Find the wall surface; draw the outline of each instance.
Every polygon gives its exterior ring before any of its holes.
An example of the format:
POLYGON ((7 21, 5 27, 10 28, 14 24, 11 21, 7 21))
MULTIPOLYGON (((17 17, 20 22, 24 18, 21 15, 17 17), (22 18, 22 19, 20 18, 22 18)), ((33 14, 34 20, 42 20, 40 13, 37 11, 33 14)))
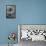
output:
MULTIPOLYGON (((46 0, 0 0, 0 44, 7 44, 8 43, 8 39, 7 39, 9 32, 16 32, 17 33, 18 32, 17 28, 17 24, 46 24, 46 0), (16 19, 6 19, 6 5, 7 5, 10 4, 16 5, 16 19)), ((17 38, 16 41, 17 43, 17 38)))

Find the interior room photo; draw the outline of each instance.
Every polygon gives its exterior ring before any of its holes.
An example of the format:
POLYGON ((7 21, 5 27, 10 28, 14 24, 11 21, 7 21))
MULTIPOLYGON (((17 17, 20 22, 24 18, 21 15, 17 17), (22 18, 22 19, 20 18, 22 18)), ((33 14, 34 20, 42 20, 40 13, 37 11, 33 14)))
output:
POLYGON ((0 0, 0 46, 46 46, 46 0, 0 0))

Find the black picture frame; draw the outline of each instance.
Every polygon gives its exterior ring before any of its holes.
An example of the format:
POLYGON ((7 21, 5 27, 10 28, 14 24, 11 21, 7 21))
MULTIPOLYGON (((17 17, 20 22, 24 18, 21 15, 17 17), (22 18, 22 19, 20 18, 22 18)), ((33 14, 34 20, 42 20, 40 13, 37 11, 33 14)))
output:
POLYGON ((16 18, 16 5, 6 5, 6 18, 8 19, 12 19, 16 18))

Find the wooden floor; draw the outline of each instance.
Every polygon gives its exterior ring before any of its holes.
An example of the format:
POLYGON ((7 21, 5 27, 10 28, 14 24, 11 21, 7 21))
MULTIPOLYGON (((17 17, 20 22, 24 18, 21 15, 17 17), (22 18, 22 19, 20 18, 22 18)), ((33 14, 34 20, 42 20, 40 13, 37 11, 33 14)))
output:
POLYGON ((32 42, 31 40, 26 41, 22 40, 21 39, 20 46, 46 46, 46 42, 42 41, 36 41, 32 42))
MULTIPOLYGON (((19 44, 12 45, 15 46, 46 46, 46 42, 39 41, 35 42, 30 41, 32 40, 24 41, 26 40, 21 40, 19 44)), ((8 44, 0 44, 0 46, 8 46, 8 44)), ((10 44, 10 46, 11 46, 11 45, 10 44)))

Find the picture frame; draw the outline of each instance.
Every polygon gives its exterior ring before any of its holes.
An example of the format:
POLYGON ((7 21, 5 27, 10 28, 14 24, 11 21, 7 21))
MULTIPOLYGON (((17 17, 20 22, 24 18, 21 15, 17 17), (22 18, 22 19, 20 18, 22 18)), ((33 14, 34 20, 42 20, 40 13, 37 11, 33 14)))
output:
POLYGON ((16 18, 16 5, 6 5, 6 18, 9 19, 9 18, 12 19, 16 18))

